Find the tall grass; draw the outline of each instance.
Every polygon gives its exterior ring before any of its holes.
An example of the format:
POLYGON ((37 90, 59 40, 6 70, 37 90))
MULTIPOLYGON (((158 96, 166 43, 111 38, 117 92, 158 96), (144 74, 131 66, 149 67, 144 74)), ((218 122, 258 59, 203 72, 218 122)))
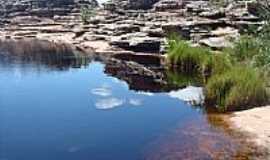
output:
POLYGON ((166 77, 168 81, 169 84, 175 86, 179 88, 181 88, 192 85, 193 86, 202 86, 204 81, 203 77, 199 74, 188 74, 180 73, 174 70, 173 70, 169 69, 171 70, 166 70, 166 77))
MULTIPOLYGON (((267 75, 269 76, 265 70, 270 66, 270 47, 264 47, 268 45, 263 43, 259 39, 246 36, 241 37, 237 42, 236 40, 234 47, 224 50, 224 52, 215 53, 206 48, 196 46, 195 48, 187 42, 174 35, 169 38, 168 51, 168 61, 172 67, 180 72, 202 74, 205 78, 206 104, 214 106, 216 105, 220 111, 234 111, 263 105, 269 102, 270 97, 267 91, 267 75)), ((181 82, 180 77, 173 77, 173 83, 181 82)))
POLYGON ((220 52, 222 53, 214 53, 209 56, 208 57, 203 63, 205 63, 201 66, 205 67, 202 70, 205 75, 209 77, 209 76, 222 73, 232 68, 234 64, 234 62, 231 57, 230 55, 220 52))
POLYGON ((259 54, 261 48, 260 43, 260 41, 256 38, 246 35, 242 36, 241 35, 240 39, 235 42, 233 47, 225 49, 225 52, 229 53, 231 57, 233 57, 236 61, 241 62, 249 62, 253 60, 254 56, 259 54))
POLYGON ((254 68, 259 68, 259 69, 264 71, 265 75, 268 75, 269 80, 270 78, 270 37, 266 38, 264 34, 264 36, 255 36, 255 37, 244 35, 246 36, 241 36, 239 40, 235 42, 234 46, 232 48, 228 48, 223 51, 227 53, 238 63, 245 64, 250 66, 254 68))
POLYGON ((251 108, 252 107, 261 106, 269 102, 269 93, 267 93, 266 82, 262 77, 259 71, 255 69, 248 67, 238 66, 234 66, 233 68, 221 74, 217 74, 213 76, 209 79, 205 89, 206 91, 206 104, 211 105, 217 105, 220 111, 232 111, 251 108))
POLYGON ((167 50, 169 63, 173 68, 178 68, 182 72, 187 73, 191 73, 200 71, 203 68, 211 53, 209 49, 207 48, 196 46, 192 46, 187 42, 178 37, 169 37, 168 48, 167 50))
POLYGON ((182 72, 187 73, 192 73, 196 72, 198 73, 202 73, 207 76, 209 76, 213 74, 219 73, 224 71, 231 67, 233 62, 230 55, 225 53, 221 53, 215 54, 208 48, 199 46, 191 46, 189 43, 174 35, 169 38, 169 42, 167 51, 169 63, 173 68, 176 68, 182 72))

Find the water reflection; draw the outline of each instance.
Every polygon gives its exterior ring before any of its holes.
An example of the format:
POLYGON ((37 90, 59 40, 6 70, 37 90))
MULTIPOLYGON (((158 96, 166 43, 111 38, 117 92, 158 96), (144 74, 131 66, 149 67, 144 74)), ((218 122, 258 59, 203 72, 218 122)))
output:
POLYGON ((46 68, 52 70, 66 70, 70 68, 79 68, 82 66, 87 66, 89 63, 89 59, 83 57, 83 53, 76 51, 68 45, 64 44, 58 44, 46 41, 36 40, 0 40, 0 65, 3 67, 7 66, 8 67, 12 66, 12 64, 18 65, 22 68, 31 65, 35 65, 36 68, 46 68))
MULTIPOLYGON (((86 54, 74 49, 66 44, 58 44, 46 41, 36 40, 0 40, 0 66, 11 69, 13 64, 16 68, 20 68, 20 72, 27 72, 27 68, 35 69, 37 71, 43 71, 47 68, 47 71, 67 70, 70 68, 76 68, 87 67, 92 60, 99 59, 103 59, 92 53, 86 54)), ((194 75, 183 75, 169 70, 159 69, 145 69, 141 66, 127 63, 123 61, 115 61, 110 59, 105 61, 105 73, 118 78, 128 83, 131 90, 143 92, 168 92, 172 90, 176 90, 190 85, 195 86, 200 86, 201 82, 201 78, 194 75)), ((99 94, 105 96, 111 91, 104 87, 91 90, 95 94, 99 94)))
POLYGON ((180 89, 176 91, 172 91, 168 93, 169 96, 173 98, 176 98, 182 101, 184 101, 194 106, 198 106, 203 105, 204 101, 204 97, 203 88, 201 87, 187 86, 186 88, 180 89))
POLYGON ((96 108, 99 109, 105 110, 110 109, 123 105, 125 101, 121 99, 112 97, 113 98, 106 98, 98 100, 97 101, 95 104, 96 108))
MULTIPOLYGON (((120 98, 114 97, 112 89, 109 85, 103 85, 100 87, 98 87, 91 90, 91 94, 95 96, 97 96, 97 100, 95 102, 95 107, 98 109, 103 110, 107 110, 112 109, 123 106, 124 105, 137 106, 141 106, 142 104, 142 100, 137 98, 131 97, 130 98, 126 97, 122 97, 120 98)), ((116 83, 118 83, 117 81, 116 83)))
POLYGON ((173 89, 173 86, 169 86, 163 78, 164 76, 162 72, 156 72, 147 70, 142 67, 132 63, 128 63, 123 61, 110 61, 106 63, 105 69, 105 73, 118 78, 128 83, 129 85, 129 89, 137 91, 150 92, 162 92, 164 91, 173 89))
POLYGON ((133 99, 129 99, 129 104, 135 106, 141 106, 142 104, 142 100, 138 99, 131 98, 133 99))
POLYGON ((129 63, 119 60, 121 61, 110 61, 106 62, 105 70, 105 74, 106 73, 127 82, 129 84, 129 88, 133 90, 144 92, 168 92, 173 90, 177 90, 180 88, 184 88, 188 86, 201 86, 203 81, 202 78, 196 75, 187 75, 178 73, 170 70, 155 68, 144 68, 144 66, 139 65, 131 63, 129 63))
POLYGON ((102 86, 98 88, 92 89, 91 92, 92 94, 105 97, 109 96, 113 93, 112 92, 109 86, 104 86, 106 85, 102 86))
POLYGON ((268 156, 267 154, 267 150, 259 147, 254 144, 254 142, 249 141, 249 136, 240 132, 237 132, 231 128, 227 118, 228 115, 207 114, 205 117, 198 117, 188 122, 184 125, 180 123, 179 126, 174 129, 167 135, 160 136, 160 138, 153 142, 146 148, 145 157, 146 160, 155 160, 168 159, 172 160, 187 159, 199 159, 230 160, 237 160, 260 159, 264 159, 268 156))
MULTIPOLYGON (((47 42, 34 42, 30 44, 23 42, 1 42, 0 47, 2 51, 0 55, 5 58, 0 60, 0 64, 8 68, 15 64, 25 65, 32 64, 31 68, 38 69, 47 68, 58 71, 55 75, 48 72, 41 77, 35 76, 31 71, 29 76, 16 71, 16 76, 0 69, 0 82, 6 85, 1 85, 0 100, 1 119, 0 134, 1 141, 0 150, 0 158, 36 160, 59 159, 71 160, 76 159, 98 159, 102 160, 113 159, 123 159, 138 160, 142 159, 153 160, 168 159, 172 160, 185 159, 232 159, 236 157, 248 158, 253 155, 258 155, 253 149, 249 151, 248 143, 239 136, 235 138, 224 129, 228 125, 222 124, 220 120, 198 108, 194 109, 183 102, 196 98, 201 98, 202 87, 185 87, 185 85, 192 85, 197 82, 189 78, 182 81, 180 76, 175 73, 158 71, 154 73, 135 67, 113 63, 91 63, 91 58, 81 58, 78 53, 70 50, 65 47, 59 49, 58 46, 48 48, 47 42), (107 73, 125 81, 120 81, 103 73, 107 73), (73 67, 79 67, 71 71, 66 69, 73 67), (21 83, 15 83, 19 76, 21 83)), ((13 66, 16 70, 20 70, 23 66, 13 66)))
POLYGON ((203 84, 203 77, 200 76, 200 74, 192 73, 193 74, 180 73, 180 72, 176 70, 169 69, 165 71, 168 83, 171 85, 176 86, 179 88, 183 88, 187 86, 202 86, 203 84))

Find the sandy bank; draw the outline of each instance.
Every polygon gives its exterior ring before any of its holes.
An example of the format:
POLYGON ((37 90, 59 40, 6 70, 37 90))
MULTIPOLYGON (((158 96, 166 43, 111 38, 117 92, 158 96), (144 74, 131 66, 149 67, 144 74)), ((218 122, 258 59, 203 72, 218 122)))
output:
POLYGON ((254 141, 259 145, 267 148, 270 154, 270 106, 266 106, 266 107, 257 108, 245 111, 239 112, 234 113, 231 119, 231 120, 236 127, 241 130, 249 133, 254 137, 254 141))

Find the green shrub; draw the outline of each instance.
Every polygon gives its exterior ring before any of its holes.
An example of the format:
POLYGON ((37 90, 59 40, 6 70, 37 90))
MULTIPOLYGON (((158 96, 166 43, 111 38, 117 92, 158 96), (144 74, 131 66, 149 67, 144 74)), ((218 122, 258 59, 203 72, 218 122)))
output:
POLYGON ((81 21, 82 19, 83 24, 88 24, 91 17, 93 17, 96 13, 94 9, 93 8, 83 7, 82 7, 80 11, 81 21))
POLYGON ((206 105, 217 105, 220 111, 232 111, 244 109, 251 107, 261 106, 269 102, 269 95, 266 88, 266 82, 263 77, 258 70, 248 67, 235 66, 231 69, 221 74, 213 75, 208 81, 205 89, 206 91, 206 105))

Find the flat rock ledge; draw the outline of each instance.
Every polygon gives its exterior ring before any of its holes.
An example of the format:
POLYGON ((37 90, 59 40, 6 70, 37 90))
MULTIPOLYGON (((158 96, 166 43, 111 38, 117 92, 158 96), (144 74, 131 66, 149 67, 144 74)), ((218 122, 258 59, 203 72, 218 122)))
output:
POLYGON ((230 120, 232 121, 233 126, 240 130, 248 133, 251 134, 254 139, 252 140, 260 146, 265 147, 268 151, 269 157, 268 155, 268 160, 270 160, 270 111, 270 106, 265 106, 265 107, 250 109, 252 110, 248 110, 234 113, 230 120))

